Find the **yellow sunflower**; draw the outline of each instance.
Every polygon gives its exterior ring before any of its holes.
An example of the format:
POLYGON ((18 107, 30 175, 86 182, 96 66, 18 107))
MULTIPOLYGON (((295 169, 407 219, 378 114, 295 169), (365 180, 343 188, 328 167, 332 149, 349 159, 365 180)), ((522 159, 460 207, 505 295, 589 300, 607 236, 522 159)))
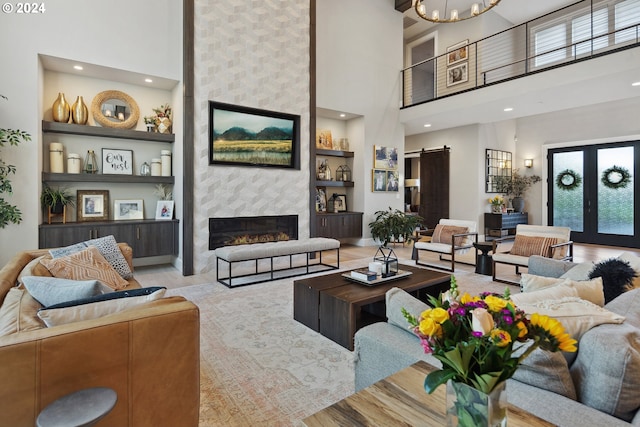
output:
POLYGON ((530 322, 530 328, 536 331, 541 336, 541 347, 546 350, 553 351, 561 350, 567 352, 576 352, 577 350, 576 345, 577 341, 569 336, 565 331, 561 323, 557 319, 535 313, 531 315, 530 322))

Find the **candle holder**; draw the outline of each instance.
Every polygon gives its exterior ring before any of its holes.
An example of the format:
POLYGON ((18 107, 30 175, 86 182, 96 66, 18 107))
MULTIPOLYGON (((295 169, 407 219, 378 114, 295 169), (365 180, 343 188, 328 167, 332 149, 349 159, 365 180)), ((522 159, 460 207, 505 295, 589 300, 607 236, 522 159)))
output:
POLYGON ((376 262, 382 263, 382 272, 381 276, 384 278, 394 276, 398 273, 398 259, 393 249, 384 246, 380 246, 377 251, 373 259, 375 263, 376 262))

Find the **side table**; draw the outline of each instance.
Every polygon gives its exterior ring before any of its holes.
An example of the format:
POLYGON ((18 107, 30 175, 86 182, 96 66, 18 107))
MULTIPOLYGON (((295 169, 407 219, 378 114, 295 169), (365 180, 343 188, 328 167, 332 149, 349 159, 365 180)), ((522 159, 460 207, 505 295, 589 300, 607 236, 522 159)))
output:
POLYGON ((78 427, 91 426, 107 415, 111 411, 115 405, 117 400, 117 394, 113 389, 102 387, 97 387, 80 390, 60 398, 49 405, 38 415, 36 422, 36 427, 78 427))
POLYGON ((493 275, 492 256, 488 254, 493 248, 493 242, 474 242, 473 244, 480 252, 477 256, 475 273, 485 275, 493 275))

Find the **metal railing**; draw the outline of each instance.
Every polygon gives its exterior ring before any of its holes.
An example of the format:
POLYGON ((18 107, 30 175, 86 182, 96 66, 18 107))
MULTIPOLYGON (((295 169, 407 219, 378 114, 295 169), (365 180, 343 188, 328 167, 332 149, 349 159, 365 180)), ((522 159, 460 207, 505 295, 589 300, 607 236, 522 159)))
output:
POLYGON ((403 87, 402 98, 402 109, 518 78, 635 47, 640 46, 640 24, 636 23, 610 31, 596 31, 594 27, 612 25, 612 18, 602 18, 601 10, 614 7, 616 1, 584 0, 574 4, 469 44, 456 47, 441 55, 415 64, 401 71, 403 87), (546 39, 552 43, 545 45, 538 36, 546 30, 556 30, 566 26, 564 38, 571 41, 577 19, 585 19, 582 27, 589 35, 574 42, 557 43, 562 37, 546 39))

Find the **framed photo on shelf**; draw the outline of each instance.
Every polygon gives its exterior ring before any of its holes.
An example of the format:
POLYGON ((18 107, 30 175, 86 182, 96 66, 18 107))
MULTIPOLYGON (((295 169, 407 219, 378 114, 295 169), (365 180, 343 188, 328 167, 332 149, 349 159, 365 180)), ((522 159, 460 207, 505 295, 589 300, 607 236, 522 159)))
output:
POLYGON ((109 219, 109 190, 77 190, 77 222, 96 221, 103 221, 109 219))
POLYGON ((343 212, 347 211, 347 201, 346 194, 337 194, 337 197, 334 202, 335 211, 338 212, 343 212))
POLYGON ((447 66, 449 66, 468 59, 468 46, 469 40, 467 39, 447 48, 447 66))
POLYGON ((162 200, 157 202, 156 212, 155 217, 156 220, 169 220, 173 219, 174 201, 172 200, 162 200))
POLYGON ((133 175, 133 150, 112 149, 102 148, 102 174, 110 174, 133 175))
POLYGON ((383 169, 372 169, 372 192, 382 192, 386 191, 387 183, 387 171, 383 169))
POLYGON ((316 202, 315 204, 316 208, 316 212, 326 212, 327 199, 326 198, 326 192, 324 188, 317 187, 316 190, 316 202))
POLYGON ((459 84, 464 83, 468 81, 468 62, 465 62, 458 65, 451 67, 447 69, 447 79, 446 83, 447 87, 453 86, 459 84))
POLYGON ((114 220, 125 220, 140 219, 144 219, 143 199, 138 199, 136 200, 114 200, 114 220))

